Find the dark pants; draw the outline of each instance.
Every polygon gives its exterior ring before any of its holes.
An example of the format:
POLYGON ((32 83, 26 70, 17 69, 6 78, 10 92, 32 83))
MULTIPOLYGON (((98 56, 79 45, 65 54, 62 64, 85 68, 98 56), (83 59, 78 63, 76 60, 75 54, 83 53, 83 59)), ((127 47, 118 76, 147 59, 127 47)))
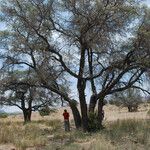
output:
POLYGON ((70 125, 69 120, 64 120, 64 125, 65 131, 70 131, 70 125))

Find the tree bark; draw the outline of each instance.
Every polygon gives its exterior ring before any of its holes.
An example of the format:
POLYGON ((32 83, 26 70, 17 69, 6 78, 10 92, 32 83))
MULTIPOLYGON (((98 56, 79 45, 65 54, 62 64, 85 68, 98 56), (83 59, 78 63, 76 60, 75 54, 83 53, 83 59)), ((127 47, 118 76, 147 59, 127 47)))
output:
POLYGON ((95 113, 94 112, 96 106, 97 100, 97 95, 95 94, 93 94, 90 99, 89 108, 89 112, 95 113))
POLYGON ((85 96, 84 89, 85 91, 85 85, 84 84, 86 83, 82 83, 85 81, 80 81, 80 80, 79 78, 78 86, 79 98, 81 111, 82 117, 82 124, 83 130, 84 132, 89 131, 88 122, 87 107, 85 96))
POLYGON ((70 102, 70 105, 74 119, 75 125, 77 129, 81 128, 81 117, 78 109, 75 103, 74 102, 70 102))
POLYGON ((137 112, 138 108, 138 106, 130 106, 132 105, 128 106, 128 112, 137 112))
POLYGON ((24 121, 25 124, 29 122, 31 122, 31 118, 32 110, 28 109, 24 108, 26 109, 23 109, 24 121))
MULTIPOLYGON (((95 84, 94 79, 91 78, 90 80, 91 84, 91 86, 93 94, 90 99, 89 108, 89 112, 95 113, 94 112, 97 101, 97 93, 95 84)), ((88 52, 88 56, 89 70, 90 77, 94 76, 93 75, 93 56, 92 49, 88 49, 87 52, 88 52)))
POLYGON ((84 79, 80 79, 83 77, 84 73, 85 59, 85 52, 86 48, 84 42, 83 44, 81 40, 80 43, 81 41, 80 45, 81 43, 81 53, 80 62, 79 73, 79 77, 82 77, 80 78, 78 78, 77 89, 78 87, 79 98, 81 111, 82 119, 82 124, 83 130, 84 132, 89 131, 88 122, 87 107, 86 101, 85 94, 86 81, 84 79))
POLYGON ((128 106, 128 112, 131 112, 131 108, 132 107, 128 106))
POLYGON ((102 122, 104 117, 103 106, 103 102, 104 98, 100 98, 98 102, 98 118, 99 128, 102 128, 102 122))
POLYGON ((21 102, 21 107, 23 112, 24 120, 24 124, 25 124, 31 121, 31 117, 32 109, 30 109, 31 107, 31 101, 29 104, 30 107, 28 108, 25 107, 25 100, 24 93, 22 93, 21 102))

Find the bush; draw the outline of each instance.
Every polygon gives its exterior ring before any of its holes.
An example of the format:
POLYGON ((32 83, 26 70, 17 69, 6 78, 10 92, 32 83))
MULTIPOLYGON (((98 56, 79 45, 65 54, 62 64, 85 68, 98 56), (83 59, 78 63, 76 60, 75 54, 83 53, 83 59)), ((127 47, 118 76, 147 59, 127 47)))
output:
POLYGON ((39 110, 39 114, 42 116, 47 116, 51 113, 57 112, 56 111, 56 110, 48 107, 47 105, 46 107, 44 107, 39 110))
POLYGON ((89 127, 90 131, 93 131, 91 132, 99 130, 100 128, 99 127, 99 123, 97 118, 98 118, 97 112, 93 113, 90 112, 89 115, 89 127))
POLYGON ((47 105, 46 107, 44 107, 39 110, 39 114, 42 116, 48 116, 49 115, 51 110, 50 109, 47 105))
POLYGON ((1 113, 0 116, 0 118, 7 118, 8 116, 8 114, 6 113, 1 113))

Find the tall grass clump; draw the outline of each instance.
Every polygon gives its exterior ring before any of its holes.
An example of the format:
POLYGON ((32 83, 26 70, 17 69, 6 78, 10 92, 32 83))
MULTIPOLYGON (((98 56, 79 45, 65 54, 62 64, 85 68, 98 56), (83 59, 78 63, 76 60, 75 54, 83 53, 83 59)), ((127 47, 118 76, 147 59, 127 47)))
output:
POLYGON ((106 139, 105 137, 101 135, 102 136, 99 136, 96 138, 97 139, 93 141, 90 147, 90 150, 116 150, 116 147, 112 144, 110 140, 106 139))
POLYGON ((125 141, 129 141, 133 143, 137 143, 143 145, 146 149, 146 147, 150 146, 150 120, 139 120, 129 119, 127 120, 117 120, 117 121, 112 123, 109 125, 109 129, 104 131, 105 135, 112 141, 116 143, 119 143, 125 141))

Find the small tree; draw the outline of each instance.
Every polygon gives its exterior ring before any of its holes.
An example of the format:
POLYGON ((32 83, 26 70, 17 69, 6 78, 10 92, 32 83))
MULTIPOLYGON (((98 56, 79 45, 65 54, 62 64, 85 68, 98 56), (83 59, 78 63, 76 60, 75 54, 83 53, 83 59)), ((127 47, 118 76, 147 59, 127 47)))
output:
POLYGON ((31 79, 29 74, 26 75, 28 76, 25 76, 26 72, 24 72, 24 77, 21 72, 21 70, 19 73, 17 72, 14 77, 14 75, 8 75, 0 80, 1 81, 1 85, 0 92, 1 92, 0 99, 0 104, 3 105, 11 106, 15 106, 22 110, 24 118, 24 123, 30 122, 31 121, 31 117, 32 111, 36 111, 46 106, 51 106, 55 103, 57 103, 57 99, 60 99, 57 97, 50 91, 40 87, 38 87, 38 83, 36 83, 35 79, 32 74, 32 79, 31 79))
POLYGON ((112 101, 111 99, 109 103, 117 106, 123 107, 127 107, 129 112, 136 112, 138 109, 139 103, 140 105, 143 101, 142 100, 141 94, 140 96, 140 91, 136 89, 130 89, 126 90, 122 92, 116 93, 112 96, 112 101))

